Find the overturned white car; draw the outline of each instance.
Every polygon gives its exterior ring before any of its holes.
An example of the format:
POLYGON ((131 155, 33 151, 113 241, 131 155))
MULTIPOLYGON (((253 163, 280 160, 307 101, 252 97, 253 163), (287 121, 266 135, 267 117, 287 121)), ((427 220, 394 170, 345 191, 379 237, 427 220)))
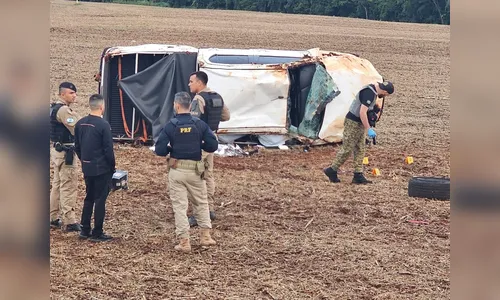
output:
POLYGON ((209 78, 208 87, 222 96, 231 113, 231 119, 220 124, 218 134, 221 143, 230 143, 251 136, 265 146, 277 146, 292 138, 311 145, 341 141, 344 118, 353 99, 362 86, 375 81, 383 81, 382 77, 369 61, 352 54, 334 52, 315 49, 300 51, 253 49, 199 49, 187 46, 152 44, 134 46, 106 48, 102 54, 100 72, 96 78, 99 82, 99 92, 105 97, 107 108, 105 117, 111 125, 114 139, 151 141, 156 139, 162 127, 173 115, 173 95, 181 91, 189 92, 188 83, 189 75, 198 70, 206 72, 209 78))

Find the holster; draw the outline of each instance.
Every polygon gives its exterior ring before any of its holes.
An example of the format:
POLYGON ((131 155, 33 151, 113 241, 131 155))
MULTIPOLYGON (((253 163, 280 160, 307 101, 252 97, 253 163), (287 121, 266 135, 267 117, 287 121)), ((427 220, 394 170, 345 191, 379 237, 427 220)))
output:
POLYGON ((204 176, 206 168, 206 164, 204 160, 203 160, 196 162, 196 168, 195 170, 197 175, 200 175, 201 178, 204 179, 204 176))
POLYGON ((65 165, 73 165, 74 157, 74 147, 72 146, 67 146, 62 144, 58 142, 57 142, 53 144, 54 148, 57 152, 65 152, 65 165))
POLYGON ((168 158, 167 159, 167 171, 171 169, 171 168, 176 169, 177 167, 177 159, 170 157, 168 158))
POLYGON ((65 164, 68 165, 73 165, 74 157, 74 148, 72 147, 67 147, 67 149, 65 155, 65 164))

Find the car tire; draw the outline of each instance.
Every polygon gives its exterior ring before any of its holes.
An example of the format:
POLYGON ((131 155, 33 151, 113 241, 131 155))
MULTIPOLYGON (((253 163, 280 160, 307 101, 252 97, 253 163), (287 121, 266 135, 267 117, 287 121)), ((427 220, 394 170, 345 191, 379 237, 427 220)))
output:
POLYGON ((410 197, 421 198, 433 199, 440 200, 450 200, 450 179, 442 177, 414 177, 409 180, 408 186, 408 194, 410 197))

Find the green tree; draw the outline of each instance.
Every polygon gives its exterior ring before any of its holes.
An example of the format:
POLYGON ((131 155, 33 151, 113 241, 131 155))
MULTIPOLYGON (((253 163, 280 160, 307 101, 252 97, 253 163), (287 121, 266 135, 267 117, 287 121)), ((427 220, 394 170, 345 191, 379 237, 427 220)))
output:
POLYGON ((212 8, 210 9, 245 10, 267 12, 275 12, 301 14, 326 15, 335 16, 363 18, 377 20, 406 22, 429 23, 450 24, 450 0, 80 0, 83 1, 102 2, 113 1, 133 3, 143 3, 173 7, 212 8))

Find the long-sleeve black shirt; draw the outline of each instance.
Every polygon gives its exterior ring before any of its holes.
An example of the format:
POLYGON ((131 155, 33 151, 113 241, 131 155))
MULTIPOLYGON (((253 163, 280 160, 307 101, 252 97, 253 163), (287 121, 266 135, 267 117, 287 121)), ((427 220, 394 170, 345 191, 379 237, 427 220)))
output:
POLYGON ((75 127, 75 151, 82 164, 82 170, 85 176, 97 176, 106 173, 115 171, 115 160, 111 130, 109 123, 100 117, 89 115, 78 121, 75 127))
MULTIPOLYGON (((193 157, 193 160, 201 159, 201 150, 205 150, 207 152, 215 152, 218 148, 218 142, 214 134, 210 129, 206 123, 199 119, 191 116, 188 112, 183 114, 178 114, 175 118, 182 124, 188 123, 191 119, 195 119, 195 124, 200 132, 202 141, 201 148, 199 152, 199 156, 195 159, 193 157)), ((176 126, 170 120, 165 126, 162 130, 155 145, 155 153, 159 156, 167 156, 176 146, 175 140, 176 126)))

